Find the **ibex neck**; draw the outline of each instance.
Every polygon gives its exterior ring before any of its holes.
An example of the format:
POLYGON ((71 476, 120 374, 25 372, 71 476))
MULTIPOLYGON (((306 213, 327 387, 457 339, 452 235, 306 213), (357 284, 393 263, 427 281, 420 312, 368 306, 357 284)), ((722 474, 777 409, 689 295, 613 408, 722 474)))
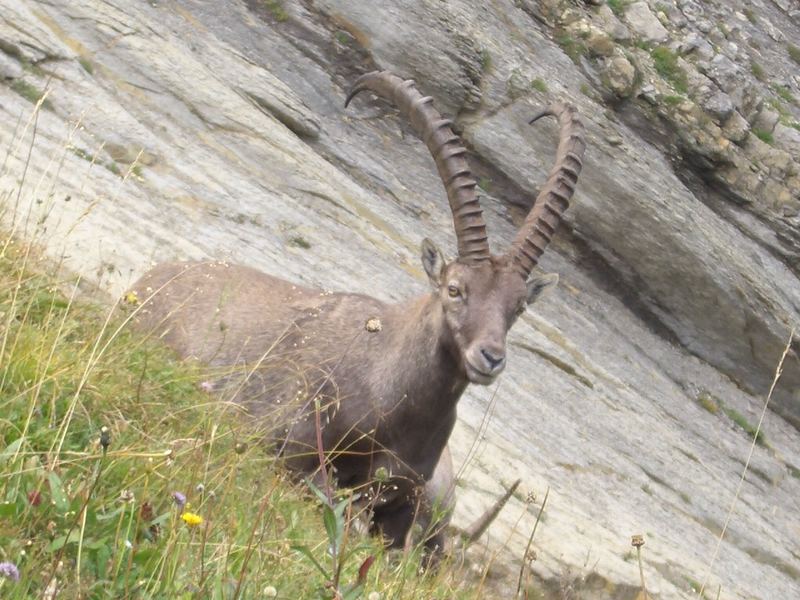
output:
POLYGON ((440 302, 436 296, 429 294, 391 307, 387 314, 387 334, 391 336, 390 355, 386 357, 386 364, 391 365, 394 375, 395 390, 402 390, 408 395, 405 403, 420 414, 425 413, 427 418, 431 413, 440 414, 453 410, 457 401, 468 383, 459 359, 440 302))

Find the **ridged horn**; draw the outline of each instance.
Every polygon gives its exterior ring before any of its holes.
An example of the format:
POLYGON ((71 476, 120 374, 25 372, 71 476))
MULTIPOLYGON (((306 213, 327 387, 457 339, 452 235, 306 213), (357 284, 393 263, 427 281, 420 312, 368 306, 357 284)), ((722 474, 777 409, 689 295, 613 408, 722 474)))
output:
POLYGON ((486 227, 476 190, 477 183, 473 177, 466 159, 466 151, 459 138, 451 129, 451 121, 443 118, 432 104, 432 98, 423 96, 417 89, 413 80, 404 80, 388 71, 374 71, 359 77, 348 93, 345 108, 360 91, 368 90, 393 103, 404 117, 408 118, 415 131, 426 145, 434 159, 446 191, 451 210, 458 247, 458 257, 462 262, 477 263, 491 259, 486 227))
POLYGON ((574 107, 568 104, 556 103, 543 110, 530 120, 531 124, 545 116, 553 116, 557 118, 560 128, 560 135, 555 162, 546 181, 512 244, 509 254, 516 269, 525 280, 536 265, 558 227, 575 189, 582 166, 582 161, 586 146, 583 126, 574 107))

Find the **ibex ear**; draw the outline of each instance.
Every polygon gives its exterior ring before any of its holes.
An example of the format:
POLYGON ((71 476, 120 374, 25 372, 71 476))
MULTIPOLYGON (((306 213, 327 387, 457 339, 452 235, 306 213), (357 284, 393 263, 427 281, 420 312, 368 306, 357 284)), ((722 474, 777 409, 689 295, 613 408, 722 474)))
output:
POLYGON ((429 238, 425 238, 422 243, 421 248, 421 258, 424 269, 434 287, 439 287, 441 280, 441 274, 445 263, 444 258, 441 252, 438 248, 429 238))
POLYGON ((559 280, 558 274, 552 273, 553 274, 536 275, 526 283, 528 292, 527 299, 527 303, 531 304, 545 295, 550 291, 555 288, 559 280))

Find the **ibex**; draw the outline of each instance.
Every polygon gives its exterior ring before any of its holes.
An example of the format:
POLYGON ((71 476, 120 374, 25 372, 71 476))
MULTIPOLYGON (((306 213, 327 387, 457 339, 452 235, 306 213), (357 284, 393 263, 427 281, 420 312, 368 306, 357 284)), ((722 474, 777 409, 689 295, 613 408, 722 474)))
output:
MULTIPOLYGON (((319 472, 319 446, 339 486, 368 488, 377 479, 388 478, 374 507, 374 523, 392 545, 402 545, 415 519, 426 525, 434 497, 451 504, 453 479, 447 442, 456 419, 456 404, 469 383, 490 385, 506 366, 506 334, 524 309, 558 281, 557 275, 531 275, 568 206, 580 172, 585 145, 582 126, 572 106, 554 103, 531 120, 547 115, 557 117, 561 132, 554 166, 507 253, 492 255, 477 192, 461 141, 416 85, 386 71, 369 73, 357 79, 344 104, 366 89, 395 104, 424 141, 434 158, 451 206, 459 256, 450 263, 428 238, 422 242, 422 264, 433 288, 429 294, 393 305, 361 294, 321 292, 246 267, 219 262, 170 263, 155 267, 132 287, 143 303, 137 308, 139 326, 160 336, 180 354, 213 366, 241 367, 242 379, 229 376, 224 383, 235 388, 234 398, 273 424, 274 442, 290 468, 305 473, 319 472), (418 493, 428 482, 428 487, 420 502, 418 493)), ((441 527, 425 541, 428 549, 442 549, 445 540, 441 527)))

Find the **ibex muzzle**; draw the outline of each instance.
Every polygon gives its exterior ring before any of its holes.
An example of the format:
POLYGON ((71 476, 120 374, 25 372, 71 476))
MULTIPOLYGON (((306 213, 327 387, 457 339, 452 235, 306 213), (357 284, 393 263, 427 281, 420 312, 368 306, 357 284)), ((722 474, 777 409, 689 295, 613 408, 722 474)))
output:
MULTIPOLYGON (((325 458, 341 485, 370 488, 379 469, 391 477, 374 511, 374 521, 394 545, 401 544, 414 521, 430 521, 430 505, 443 489, 441 480, 426 488, 443 453, 456 418, 456 404, 468 383, 490 384, 506 366, 506 334, 524 309, 557 281, 556 275, 530 275, 557 227, 575 187, 584 150, 583 128, 572 107, 557 103, 535 117, 554 115, 560 124, 560 140, 553 169, 507 253, 492 256, 476 188, 461 141, 415 85, 387 72, 372 72, 358 79, 346 102, 365 89, 393 102, 412 124, 432 154, 447 193, 458 244, 457 258, 448 264, 431 240, 422 243, 422 262, 434 291, 394 306, 360 294, 322 293, 245 267, 216 262, 164 264, 152 269, 133 288, 144 302, 137 310, 139 326, 160 336, 181 354, 216 366, 241 367, 246 377, 237 383, 235 397, 259 415, 272 414, 274 441, 290 468, 309 474, 319 469, 317 415, 325 458), (428 497, 419 504, 417 491, 427 489, 428 497), (381 327, 364 325, 371 316, 381 327)), ((444 542, 439 526, 427 541, 428 547, 441 549, 444 542)))

